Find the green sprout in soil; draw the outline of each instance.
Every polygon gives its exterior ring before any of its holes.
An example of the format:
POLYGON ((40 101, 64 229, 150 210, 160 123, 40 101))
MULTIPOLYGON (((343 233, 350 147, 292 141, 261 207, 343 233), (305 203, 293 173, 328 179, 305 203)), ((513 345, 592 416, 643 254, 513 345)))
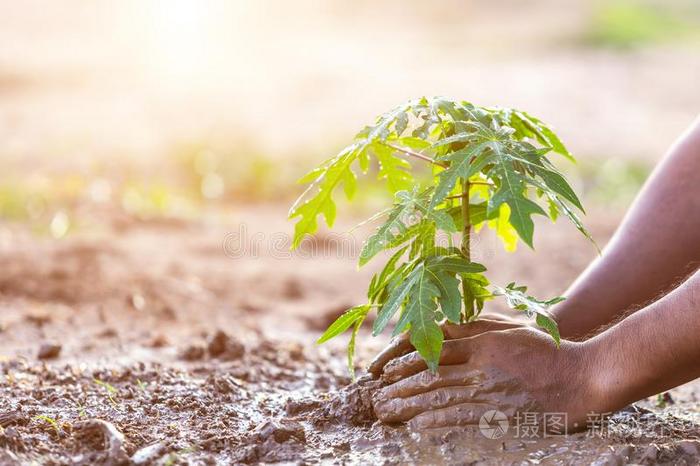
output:
POLYGON ((117 388, 113 386, 107 382, 95 378, 93 379, 94 383, 101 387, 105 389, 109 401, 112 406, 116 408, 118 404, 115 398, 117 396, 118 392, 117 388))
POLYGON ((86 418, 88 417, 87 412, 84 405, 78 401, 74 401, 74 403, 78 412, 79 417, 82 418, 86 418))
POLYGON ((323 343, 352 328, 348 351, 348 363, 352 373, 356 335, 370 311, 378 311, 373 326, 373 336, 383 332, 394 317, 399 316, 391 335, 409 332, 411 342, 433 372, 437 370, 444 338, 440 325, 445 322, 464 324, 476 320, 486 301, 502 295, 510 308, 524 312, 559 345, 560 337, 557 325, 546 309, 564 298, 541 300, 527 294, 527 288, 510 283, 504 287, 492 286, 486 276, 485 265, 472 261, 471 236, 485 225, 493 229, 510 252, 515 248, 518 238, 532 249, 534 230, 533 215, 542 215, 554 221, 561 215, 567 217, 583 235, 591 239, 576 211, 584 212, 578 196, 547 156, 553 152, 573 162, 573 157, 550 127, 530 114, 515 109, 481 107, 465 101, 453 101, 442 98, 423 98, 409 101, 378 117, 375 124, 360 131, 351 144, 302 178, 299 182, 311 184, 291 209, 289 218, 298 218, 292 247, 297 248, 308 234, 312 234, 318 229, 317 216, 322 215, 330 228, 337 216, 333 193, 341 184, 348 200, 353 198, 357 183, 357 171, 367 175, 375 161, 378 178, 385 181, 394 198, 393 205, 369 220, 385 220, 364 243, 359 260, 360 267, 383 251, 392 251, 384 269, 374 275, 369 285, 366 303, 349 309, 336 320, 317 341, 323 343), (429 166, 433 176, 427 186, 416 182, 410 161, 429 166), (437 242, 439 232, 447 233, 447 245, 437 242), (452 236, 461 233, 461 239, 453 244, 452 236))
POLYGON ((33 418, 33 419, 37 421, 42 421, 50 425, 54 430, 56 434, 56 435, 60 436, 62 432, 59 422, 55 419, 49 416, 43 415, 38 415, 33 418))
POLYGON ((138 387, 142 392, 146 392, 148 384, 137 378, 136 381, 138 387))
POLYGON ((198 452, 196 446, 189 446, 169 454, 163 466, 171 466, 177 464, 182 458, 182 456, 198 452))

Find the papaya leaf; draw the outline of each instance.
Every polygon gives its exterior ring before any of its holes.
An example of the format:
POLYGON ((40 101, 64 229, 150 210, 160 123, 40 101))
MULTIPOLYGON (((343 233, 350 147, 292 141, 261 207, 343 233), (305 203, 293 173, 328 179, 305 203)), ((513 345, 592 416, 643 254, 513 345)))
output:
POLYGON ((548 198, 547 200, 548 206, 548 212, 550 219, 554 222, 558 219, 559 215, 559 209, 556 203, 555 202, 548 198))
POLYGON ((315 181, 326 171, 325 162, 324 164, 310 171, 306 174, 297 180, 297 183, 302 184, 306 184, 315 181))
POLYGON ((577 195, 562 175, 553 171, 542 169, 538 169, 536 172, 544 182, 547 187, 570 202, 580 210, 584 211, 583 207, 577 195))
POLYGON ((323 171, 291 208, 289 218, 301 217, 296 225, 292 248, 297 248, 307 234, 312 234, 318 229, 317 216, 323 215, 328 226, 332 227, 335 219, 336 207, 331 194, 341 181, 347 183, 349 179, 347 172, 361 150, 358 144, 353 144, 345 149, 325 167, 323 171), (313 193, 312 197, 307 199, 308 195, 313 193))
POLYGON ((317 340, 316 344, 321 344, 339 335, 344 332, 357 321, 364 318, 369 311, 370 307, 369 305, 359 305, 361 306, 356 306, 349 309, 338 317, 328 328, 321 337, 317 340))
POLYGON ((449 256, 433 257, 429 259, 428 266, 434 270, 442 270, 453 273, 478 273, 486 271, 486 268, 481 264, 469 261, 460 255, 451 255, 449 256))
POLYGON ((426 140, 414 137, 409 136, 407 137, 402 137, 397 139, 396 142, 401 146, 407 147, 417 151, 421 151, 430 148, 431 146, 430 142, 426 141, 426 140))
POLYGON ((411 189, 415 181, 409 171, 411 167, 410 163, 405 160, 394 155, 395 150, 388 146, 378 143, 372 144, 372 150, 376 157, 379 163, 378 179, 386 179, 387 186, 390 192, 395 193, 402 190, 411 189))
POLYGON ((513 167, 513 162, 504 156, 500 144, 492 143, 491 146, 498 156, 498 162, 494 169, 500 182, 500 186, 488 203, 488 209, 493 212, 503 203, 509 204, 510 210, 509 221, 520 237, 528 246, 533 247, 534 224, 531 217, 535 214, 546 215, 542 208, 525 196, 525 177, 513 167))
POLYGON ((347 199, 350 200, 354 197, 357 187, 357 178, 355 174, 351 168, 343 172, 342 181, 345 194, 347 199))
POLYGON ((437 228, 435 224, 429 221, 423 221, 420 223, 421 227, 410 245, 409 252, 409 259, 414 260, 427 256, 433 255, 436 248, 435 241, 435 236, 437 228))
MULTIPOLYGON (((421 221, 407 228, 404 232, 399 234, 389 243, 385 249, 393 249, 413 240, 414 241, 418 238, 425 235, 427 229, 431 226, 429 222, 425 221, 421 221)), ((413 246, 413 244, 409 242, 409 246, 413 246)), ((411 255, 412 249, 409 253, 409 258, 411 255)))
POLYGON ((504 295, 509 307, 516 310, 524 311, 529 318, 535 318, 535 323, 553 337, 558 347, 560 343, 560 336, 557 324, 548 312, 548 308, 552 305, 562 301, 564 297, 558 297, 545 301, 539 300, 527 294, 527 288, 523 286, 517 286, 513 283, 509 283, 505 288, 495 287, 494 295, 504 295))
POLYGON ((371 302, 375 302, 380 293, 383 291, 391 280, 394 274, 397 270, 396 265, 398 261, 405 253, 408 247, 408 245, 396 251, 387 262, 379 274, 375 274, 368 290, 368 298, 371 302))
POLYGON ((459 280, 453 275, 443 270, 437 270, 427 267, 426 272, 433 283, 439 290, 440 294, 439 298, 440 308, 447 319, 454 323, 459 324, 461 320, 461 306, 462 302, 461 295, 459 288, 459 280))
POLYGON ((582 222, 573 210, 569 208, 566 204, 556 197, 551 195, 550 199, 557 207, 560 212, 563 212, 565 216, 569 218, 570 220, 575 226, 594 246, 599 254, 601 254, 601 251, 598 245, 592 236, 585 227, 582 222))
POLYGON ((544 184, 537 184, 536 186, 545 192, 552 192, 558 194, 571 203, 583 212, 584 210, 578 197, 573 189, 566 180, 562 174, 558 173, 555 169, 547 167, 549 164, 545 157, 535 155, 532 153, 528 153, 519 158, 514 157, 515 160, 522 160, 529 164, 530 170, 542 180, 544 184))
POLYGON ((417 317, 411 321, 411 327, 410 342, 427 363, 429 369, 434 373, 437 372, 444 336, 442 331, 431 315, 423 313, 418 313, 417 317))
MULTIPOLYGON (((481 203, 470 203, 469 212, 470 215, 469 222, 472 227, 478 228, 483 222, 497 218, 498 212, 487 213, 487 203, 483 202, 481 203)), ((461 231, 463 227, 463 223, 461 206, 454 206, 456 207, 449 208, 448 211, 453 220, 457 231, 461 231)))
POLYGON ((488 279, 481 273, 467 273, 460 275, 463 283, 468 287, 470 294, 474 299, 477 311, 482 311, 485 302, 493 297, 493 295, 487 287, 489 283, 488 279))
POLYGON ((475 139, 475 135, 472 133, 459 133, 457 134, 443 138, 432 144, 432 148, 436 148, 457 143, 461 143, 473 141, 475 139))
POLYGON ((470 168, 472 163, 472 159, 478 156, 487 148, 486 144, 480 144, 473 146, 468 146, 467 148, 451 153, 448 159, 450 163, 449 167, 447 168, 438 175, 439 180, 434 193, 430 201, 429 209, 433 209, 449 195, 460 178, 468 178, 470 176, 470 168))
POLYGON ((379 227, 366 241, 360 253, 359 262, 360 266, 364 265, 381 251, 387 248, 395 239, 408 230, 406 223, 410 220, 410 215, 415 213, 418 200, 418 196, 415 190, 413 192, 405 191, 396 192, 394 208, 389 213, 386 222, 379 227))
POLYGON ((510 208, 507 203, 503 203, 498 210, 498 216, 494 219, 489 221, 489 227, 493 229, 498 237, 502 242, 506 251, 510 252, 514 252, 517 248, 518 233, 510 222, 510 208))
POLYGON ((400 137, 406 129, 409 123, 407 112, 403 111, 398 114, 396 118, 394 127, 396 134, 400 137))
POLYGON ((376 319, 373 325, 373 335, 375 336, 381 333, 386 327, 391 319, 400 308, 411 291, 411 289, 416 282, 423 274, 423 264, 419 264, 407 277, 392 290, 384 304, 379 311, 376 319))
POLYGON ((559 348, 561 339, 557 323, 548 313, 544 312, 539 312, 536 316, 536 324, 550 334, 559 348))
POLYGON ((437 306, 436 299, 440 294, 440 290, 431 279, 429 273, 425 267, 421 267, 416 275, 416 279, 411 288, 410 296, 402 315, 393 332, 394 337, 400 333, 410 324, 411 333, 410 340, 418 352, 426 361, 431 371, 436 371, 444 338, 442 331, 436 322, 437 316, 436 312, 437 306))
POLYGON ((354 322, 354 326, 349 340, 347 352, 347 362, 352 381, 356 380, 355 379, 355 370, 354 359, 356 342, 356 338, 358 334, 362 324, 365 319, 367 314, 366 313, 354 322))
POLYGON ((570 160, 571 162, 575 162, 574 158, 557 135, 554 132, 550 127, 537 118, 525 112, 515 112, 525 124, 530 126, 533 131, 537 136, 539 142, 549 146, 556 152, 570 160))
POLYGON ((452 217, 448 212, 448 209, 441 209, 437 210, 432 210, 427 212, 428 216, 434 221, 437 228, 447 232, 455 232, 459 231, 452 217))

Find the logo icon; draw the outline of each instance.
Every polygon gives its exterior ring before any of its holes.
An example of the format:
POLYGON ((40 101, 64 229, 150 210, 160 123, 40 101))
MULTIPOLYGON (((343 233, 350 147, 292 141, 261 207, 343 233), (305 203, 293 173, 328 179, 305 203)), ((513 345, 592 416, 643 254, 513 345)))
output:
POLYGON ((509 427, 509 423, 507 417, 503 412, 496 410, 490 410, 483 414, 479 422, 479 428, 482 435, 489 439, 499 439, 505 435, 509 427))

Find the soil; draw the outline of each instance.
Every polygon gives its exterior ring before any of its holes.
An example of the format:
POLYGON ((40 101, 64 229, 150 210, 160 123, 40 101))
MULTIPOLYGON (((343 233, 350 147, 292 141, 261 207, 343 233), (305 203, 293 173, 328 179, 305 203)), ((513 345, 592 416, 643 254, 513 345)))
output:
MULTIPOLYGON (((375 421, 371 399, 377 383, 362 375, 352 384, 345 365, 344 340, 317 347, 313 343, 320 330, 347 305, 361 300, 363 287, 372 269, 357 271, 353 257, 305 257, 283 255, 284 248, 238 254, 227 247, 227 238, 245 222, 250 231, 290 231, 282 210, 257 206, 254 214, 241 208, 232 217, 206 223, 134 221, 118 230, 89 234, 78 233, 58 242, 35 236, 16 226, 0 224, 0 465, 139 465, 279 463, 382 464, 698 464, 700 460, 699 384, 684 386, 665 396, 663 409, 649 399, 614 415, 604 437, 590 431, 564 437, 522 438, 511 429, 503 438, 488 440, 472 427, 413 433, 403 426, 385 426, 375 421)), ((520 251, 506 265, 488 238, 478 243, 493 269, 504 276, 527 277, 534 290, 543 293, 558 292, 589 260, 595 252, 556 254, 574 241, 570 232, 556 233, 545 229, 540 252, 557 262, 550 268, 528 266, 529 251, 520 251), (561 283, 552 286, 550 278, 555 272, 561 283)), ((357 364, 360 369, 387 341, 362 334, 357 364)), ((602 241, 609 235, 615 222, 609 219, 591 227, 602 241)))

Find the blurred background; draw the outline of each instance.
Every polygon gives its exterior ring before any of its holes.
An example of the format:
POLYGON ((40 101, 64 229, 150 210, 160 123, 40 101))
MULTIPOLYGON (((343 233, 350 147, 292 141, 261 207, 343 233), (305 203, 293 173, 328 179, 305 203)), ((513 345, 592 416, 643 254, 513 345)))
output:
POLYGON ((580 160, 578 166, 564 166, 595 215, 597 205, 624 208, 667 147, 697 115, 700 104, 700 3, 690 0, 616 0, 388 1, 342 0, 256 1, 181 0, 143 1, 27 0, 20 2, 2 1, 0 22, 0 215, 6 221, 28 223, 36 233, 61 237, 81 229, 105 226, 96 212, 139 219, 157 217, 195 218, 221 205, 262 202, 281 206, 280 216, 301 189, 293 183, 299 175, 346 144, 359 128, 398 102, 421 95, 443 95, 483 104, 524 108, 554 126, 580 160))

